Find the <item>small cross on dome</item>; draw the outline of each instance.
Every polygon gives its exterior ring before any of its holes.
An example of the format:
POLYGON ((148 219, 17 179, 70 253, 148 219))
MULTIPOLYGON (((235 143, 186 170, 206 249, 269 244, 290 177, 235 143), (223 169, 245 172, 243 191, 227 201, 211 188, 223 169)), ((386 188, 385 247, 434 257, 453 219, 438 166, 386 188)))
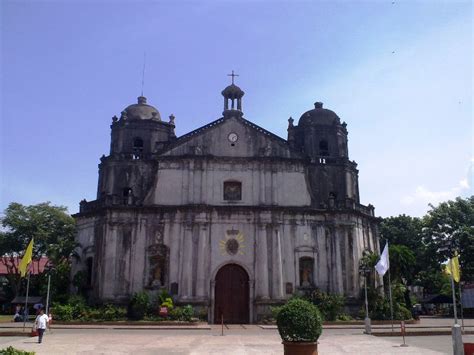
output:
POLYGON ((234 70, 233 69, 231 74, 227 74, 227 76, 231 76, 232 78, 232 84, 234 84, 234 77, 239 76, 238 74, 234 74, 234 70))

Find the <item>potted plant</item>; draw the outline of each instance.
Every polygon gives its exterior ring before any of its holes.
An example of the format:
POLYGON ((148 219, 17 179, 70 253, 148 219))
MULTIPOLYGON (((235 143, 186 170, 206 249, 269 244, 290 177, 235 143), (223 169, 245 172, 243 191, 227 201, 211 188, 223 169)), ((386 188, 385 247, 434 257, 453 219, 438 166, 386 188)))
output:
POLYGON ((293 298, 288 301, 285 305, 280 308, 277 317, 277 324, 279 333, 283 341, 285 355, 317 355, 317 341, 322 332, 322 319, 318 308, 311 303, 303 299, 293 298))

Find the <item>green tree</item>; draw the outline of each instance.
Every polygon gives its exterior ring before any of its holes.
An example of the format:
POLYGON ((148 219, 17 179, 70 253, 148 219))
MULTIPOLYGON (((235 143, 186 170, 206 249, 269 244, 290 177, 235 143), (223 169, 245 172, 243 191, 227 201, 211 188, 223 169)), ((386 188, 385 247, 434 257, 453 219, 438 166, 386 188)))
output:
POLYGON ((0 232, 0 248, 1 262, 5 264, 9 273, 7 277, 14 296, 20 291, 21 282, 15 259, 21 258, 30 240, 34 237, 33 262, 39 262, 40 257, 45 256, 49 259, 48 267, 54 270, 53 275, 60 273, 59 280, 52 279, 64 288, 64 274, 68 272, 69 259, 77 245, 74 240, 75 228, 74 219, 67 213, 67 209, 62 206, 54 206, 48 202, 27 206, 18 203, 11 203, 4 212, 4 216, 0 220, 4 230, 0 232))
POLYGON ((422 234, 422 229, 423 227, 422 220, 418 218, 409 216, 403 214, 398 216, 385 218, 383 220, 380 227, 380 231, 383 238, 388 240, 390 244, 404 245, 414 251, 421 249, 423 249, 422 234))
POLYGON ((392 282, 392 286, 394 286, 398 283, 402 287, 399 287, 400 291, 404 296, 404 301, 407 308, 411 310, 411 305, 410 292, 408 286, 413 284, 415 277, 415 272, 416 260, 414 252, 405 245, 389 244, 389 250, 390 268, 389 270, 392 282))
POLYGON ((463 199, 459 197, 454 200, 441 203, 436 207, 430 205, 431 208, 423 219, 423 239, 427 247, 427 252, 434 256, 435 263, 438 265, 450 258, 456 250, 460 255, 461 276, 463 280, 470 281, 474 279, 474 196, 463 199))

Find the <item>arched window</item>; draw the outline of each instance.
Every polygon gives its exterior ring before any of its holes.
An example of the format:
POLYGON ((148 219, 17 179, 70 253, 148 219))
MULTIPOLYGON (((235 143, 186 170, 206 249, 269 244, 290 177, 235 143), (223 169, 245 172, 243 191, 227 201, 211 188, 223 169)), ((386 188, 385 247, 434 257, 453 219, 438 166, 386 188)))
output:
POLYGON ((319 144, 319 151, 321 156, 329 156, 329 152, 328 143, 326 140, 321 140, 319 144))
POLYGON ((224 183, 223 192, 223 196, 224 200, 229 201, 238 201, 242 199, 242 183, 238 181, 225 181, 224 183))
POLYGON ((299 258, 299 262, 300 285, 302 287, 309 287, 313 286, 314 282, 313 280, 314 270, 314 259, 311 257, 302 257, 299 258))
POLYGON ((123 190, 123 204, 126 205, 132 205, 133 203, 133 192, 131 188, 127 187, 126 186, 123 190))
POLYGON ((135 137, 133 143, 133 159, 141 159, 143 154, 143 140, 139 137, 135 137))

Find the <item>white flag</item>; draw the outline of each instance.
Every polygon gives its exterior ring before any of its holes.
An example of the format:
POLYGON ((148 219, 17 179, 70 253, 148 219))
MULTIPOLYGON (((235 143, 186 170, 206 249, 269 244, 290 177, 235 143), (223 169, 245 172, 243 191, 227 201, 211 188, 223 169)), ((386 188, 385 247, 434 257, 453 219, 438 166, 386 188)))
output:
POLYGON ((387 271, 389 268, 389 257, 388 244, 388 240, 384 248, 379 261, 376 265, 375 268, 379 275, 383 276, 387 271))

